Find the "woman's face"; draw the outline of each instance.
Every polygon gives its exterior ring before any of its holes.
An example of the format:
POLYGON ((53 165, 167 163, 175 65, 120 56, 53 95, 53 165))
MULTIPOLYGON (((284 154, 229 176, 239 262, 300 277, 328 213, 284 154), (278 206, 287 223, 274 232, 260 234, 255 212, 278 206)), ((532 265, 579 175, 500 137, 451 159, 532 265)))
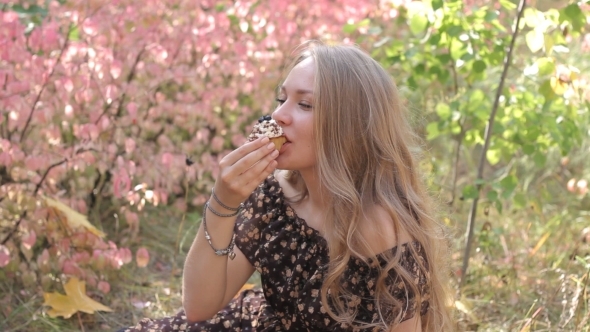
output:
POLYGON ((311 57, 301 62, 293 68, 283 83, 279 88, 279 92, 277 98, 278 106, 272 115, 282 128, 287 140, 281 149, 280 154, 277 158, 278 165, 277 169, 294 170, 302 171, 313 168, 316 164, 316 157, 314 149, 313 124, 313 91, 315 70, 313 60, 311 57))

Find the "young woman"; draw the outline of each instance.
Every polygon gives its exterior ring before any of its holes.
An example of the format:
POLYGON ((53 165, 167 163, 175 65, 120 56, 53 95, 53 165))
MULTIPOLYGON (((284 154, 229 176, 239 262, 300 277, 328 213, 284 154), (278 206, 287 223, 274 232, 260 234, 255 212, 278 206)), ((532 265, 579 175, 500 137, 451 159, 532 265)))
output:
POLYGON ((390 76, 378 63, 356 47, 309 42, 302 46, 278 92, 277 107, 272 116, 282 128, 287 140, 279 152, 267 138, 261 138, 237 148, 220 162, 221 171, 211 198, 206 206, 202 224, 186 259, 183 282, 183 311, 176 316, 157 320, 144 319, 135 327, 123 331, 315 331, 447 331, 452 329, 447 284, 447 247, 442 226, 436 222, 412 152, 413 135, 406 120, 397 90, 390 76), (262 289, 245 291, 234 297, 256 269, 262 275, 262 289))

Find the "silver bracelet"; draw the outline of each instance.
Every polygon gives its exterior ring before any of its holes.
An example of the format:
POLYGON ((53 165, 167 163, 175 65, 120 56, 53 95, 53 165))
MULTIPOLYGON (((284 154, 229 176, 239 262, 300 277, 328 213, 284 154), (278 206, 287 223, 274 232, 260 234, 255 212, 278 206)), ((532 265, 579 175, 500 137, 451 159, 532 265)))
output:
POLYGON ((217 196, 214 191, 214 188, 211 188, 211 192, 214 199, 220 206, 228 210, 233 211, 238 211, 243 207, 243 203, 238 206, 237 208, 233 208, 228 206, 221 202, 219 198, 217 196))
POLYGON ((214 251, 214 252, 217 256, 221 256, 228 255, 229 259, 232 260, 234 259, 236 255, 233 249, 234 249, 235 241, 235 235, 232 235, 232 238, 227 248, 223 249, 216 249, 213 245, 211 241, 211 237, 208 232, 206 222, 206 211, 208 203, 207 201, 203 213, 203 226, 205 234, 205 237, 208 242, 210 246, 214 251))
POLYGON ((208 209, 214 214, 220 217, 231 217, 236 216, 240 211, 241 209, 241 205, 235 212, 228 214, 223 214, 217 211, 210 206, 209 202, 208 200, 205 204, 205 208, 208 209))

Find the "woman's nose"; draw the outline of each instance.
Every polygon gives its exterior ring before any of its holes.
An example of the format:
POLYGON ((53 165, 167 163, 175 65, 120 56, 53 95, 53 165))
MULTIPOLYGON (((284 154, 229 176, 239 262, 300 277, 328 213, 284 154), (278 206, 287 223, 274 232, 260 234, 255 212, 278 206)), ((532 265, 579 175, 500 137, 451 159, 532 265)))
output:
POLYGON ((286 108, 286 103, 283 103, 283 104, 276 108, 274 112, 272 114, 272 118, 278 123, 282 126, 287 125, 291 122, 291 117, 288 113, 288 111, 286 108))

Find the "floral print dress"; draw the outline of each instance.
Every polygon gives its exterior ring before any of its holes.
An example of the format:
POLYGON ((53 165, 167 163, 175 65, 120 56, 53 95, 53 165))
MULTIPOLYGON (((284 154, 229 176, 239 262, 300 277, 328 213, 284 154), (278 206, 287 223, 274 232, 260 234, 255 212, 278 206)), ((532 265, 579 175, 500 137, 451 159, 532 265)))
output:
MULTIPOLYGON (((337 322, 329 316, 321 302, 320 292, 324 275, 327 271, 328 254, 326 241, 316 230, 308 226, 305 221, 297 216, 286 200, 278 181, 271 175, 256 189, 247 201, 237 220, 235 228, 237 246, 261 275, 262 289, 245 290, 218 313, 207 321, 187 323, 183 310, 175 316, 158 319, 143 319, 136 326, 119 330, 124 331, 295 331, 348 331, 357 329, 337 322)), ((392 311, 383 313, 385 321, 391 321, 399 315, 404 320, 412 318, 418 309, 423 316, 429 308, 429 276, 420 272, 419 263, 427 266, 422 247, 416 241, 391 248, 391 253, 402 250, 400 264, 412 275, 421 295, 421 303, 417 304, 412 293, 396 275, 394 271, 390 272, 388 286, 395 298, 406 304, 401 313, 392 311), (422 262, 417 262, 410 253, 409 246, 413 246, 422 262)), ((384 260, 368 263, 352 258, 344 275, 343 287, 355 295, 347 305, 349 309, 357 311, 356 319, 365 323, 375 323, 380 321, 380 316, 372 297, 378 274, 376 264, 384 264, 384 260)))

